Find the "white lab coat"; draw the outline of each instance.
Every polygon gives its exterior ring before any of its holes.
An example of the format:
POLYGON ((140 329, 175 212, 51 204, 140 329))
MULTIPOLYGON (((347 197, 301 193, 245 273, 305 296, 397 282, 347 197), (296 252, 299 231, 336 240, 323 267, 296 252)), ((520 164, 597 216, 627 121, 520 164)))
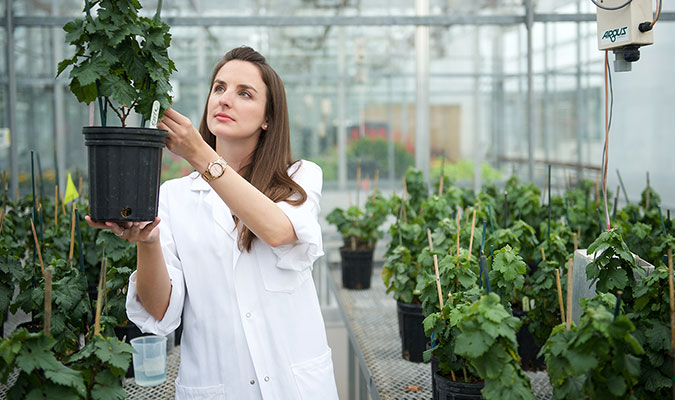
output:
POLYGON ((160 189, 159 213, 161 220, 159 227, 163 253, 172 284, 169 306, 162 320, 156 320, 143 307, 137 297, 135 272, 131 275, 126 303, 128 317, 143 331, 165 336, 177 328, 183 317, 183 331, 181 343, 181 362, 176 383, 176 399, 228 399, 329 400, 338 399, 330 350, 327 344, 325 329, 311 272, 314 261, 323 254, 321 232, 318 220, 322 181, 322 171, 316 164, 304 160, 289 168, 289 175, 307 191, 308 200, 298 207, 284 202, 277 203, 293 224, 298 239, 295 243, 273 248, 256 238, 250 252, 241 252, 237 245, 237 234, 230 210, 213 189, 195 171, 189 176, 165 182, 160 189))

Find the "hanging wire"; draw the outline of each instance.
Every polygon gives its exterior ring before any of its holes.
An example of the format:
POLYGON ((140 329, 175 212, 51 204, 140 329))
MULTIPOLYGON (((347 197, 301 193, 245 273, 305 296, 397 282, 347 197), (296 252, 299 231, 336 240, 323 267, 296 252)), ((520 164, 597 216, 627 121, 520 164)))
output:
POLYGON ((608 208, 606 183, 607 185, 608 150, 609 136, 611 125, 613 106, 613 91, 611 75, 611 70, 609 64, 609 57, 607 49, 605 55, 604 70, 605 68, 605 143, 603 148, 602 167, 603 178, 602 182, 603 200, 605 215, 605 221, 607 230, 611 229, 608 208))
POLYGON ((650 25, 650 29, 653 28, 653 27, 657 21, 659 19, 662 8, 662 0, 657 0, 657 4, 658 3, 654 18, 650 25))

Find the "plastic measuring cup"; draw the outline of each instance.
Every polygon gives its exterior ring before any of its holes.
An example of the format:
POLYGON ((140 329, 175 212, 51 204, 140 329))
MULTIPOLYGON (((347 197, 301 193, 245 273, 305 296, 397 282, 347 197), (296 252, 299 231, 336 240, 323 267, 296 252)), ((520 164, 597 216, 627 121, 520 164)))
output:
POLYGON ((163 336, 156 336, 144 336, 135 338, 130 341, 131 346, 137 351, 133 355, 134 376, 136 383, 141 386, 153 386, 161 384, 166 380, 166 358, 167 338, 163 336))

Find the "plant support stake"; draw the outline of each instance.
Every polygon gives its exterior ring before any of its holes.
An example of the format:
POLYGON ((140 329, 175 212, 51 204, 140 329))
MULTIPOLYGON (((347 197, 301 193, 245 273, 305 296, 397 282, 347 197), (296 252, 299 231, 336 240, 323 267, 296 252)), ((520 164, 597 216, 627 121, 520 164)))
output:
MULTIPOLYGON (((443 297, 441 287, 439 270, 438 263, 438 259, 436 254, 433 254, 433 260, 434 264, 435 273, 437 290, 438 294, 439 301, 441 312, 444 308, 443 297)), ((427 234, 429 243, 430 251, 433 253, 433 244, 430 229, 427 229, 427 234)))
POLYGON ((556 282, 560 309, 561 319, 562 323, 565 323, 565 312, 563 300, 563 299, 560 276, 560 271, 557 267, 555 270, 556 276, 556 282))
POLYGON ((630 204, 626 189, 622 180, 622 179, 621 175, 618 169, 616 169, 616 170, 620 185, 627 203, 628 204, 630 204))
POLYGON ((473 240, 475 227, 476 211, 474 208, 473 212, 471 230, 469 248, 468 258, 468 262, 470 262, 471 257, 473 240))
POLYGON ((44 277, 45 271, 44 264, 42 258, 40 247, 33 220, 32 219, 30 220, 31 224, 31 228, 34 240, 35 248, 37 252, 39 258, 41 269, 43 275, 44 277))

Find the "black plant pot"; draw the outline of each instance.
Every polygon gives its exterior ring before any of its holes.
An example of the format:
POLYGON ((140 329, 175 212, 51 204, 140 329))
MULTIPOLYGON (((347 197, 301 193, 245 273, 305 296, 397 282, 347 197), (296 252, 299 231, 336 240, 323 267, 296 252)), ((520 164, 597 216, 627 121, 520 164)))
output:
POLYGON ((434 375, 435 379, 435 384, 438 396, 438 400, 478 400, 483 399, 481 391, 484 386, 484 383, 470 383, 455 381, 453 381, 437 373, 434 375))
POLYGON ((371 278, 373 266, 373 249, 363 250, 353 250, 349 248, 343 247, 340 250, 342 263, 341 267, 342 271, 342 283, 344 288, 349 289, 369 289, 371 284, 371 278))
POLYGON ((423 362, 423 352, 425 351, 427 340, 424 331, 423 323, 424 317, 421 304, 408 303, 404 303, 397 301, 398 316, 402 347, 402 355, 404 359, 414 362, 423 362))
MULTIPOLYGON (((434 400, 438 400, 438 393, 436 385, 436 373, 438 372, 439 368, 439 360, 435 357, 432 354, 430 361, 431 368, 432 388, 432 399, 434 400)), ((431 347, 430 343, 427 344, 427 350, 431 347)))
POLYGON ((144 128, 100 127, 84 127, 85 144, 88 148, 90 207, 89 216, 96 221, 153 221, 157 214, 161 168, 162 152, 167 132, 163 130, 144 128))
MULTIPOLYGON (((137 337, 146 336, 136 325, 129 321, 127 321, 126 325, 122 326, 118 326, 114 328, 115 333, 118 339, 127 343, 130 343, 131 340, 137 337)), ((130 377, 134 377, 134 373, 133 362, 131 362, 125 376, 128 378, 130 377)))
MULTIPOLYGON (((518 352, 520 357, 523 370, 533 371, 544 370, 545 368, 545 361, 543 356, 539 357, 537 356, 542 347, 542 344, 537 343, 531 332, 529 331, 528 324, 523 323, 516 335, 518 346, 518 352)), ((513 309, 513 315, 524 321, 528 313, 518 309, 513 309)))

